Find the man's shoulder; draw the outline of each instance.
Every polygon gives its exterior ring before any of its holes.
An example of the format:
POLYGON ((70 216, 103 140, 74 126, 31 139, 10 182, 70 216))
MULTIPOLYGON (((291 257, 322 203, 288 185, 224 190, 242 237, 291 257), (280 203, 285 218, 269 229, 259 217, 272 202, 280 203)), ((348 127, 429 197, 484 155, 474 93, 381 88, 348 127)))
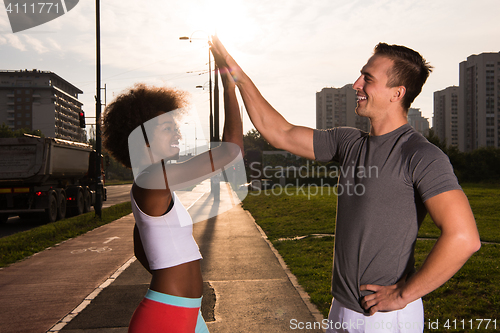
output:
POLYGON ((445 173, 452 173, 453 171, 449 158, 441 149, 429 141, 421 134, 415 131, 409 135, 405 143, 402 147, 403 161, 406 161, 408 170, 413 176, 419 175, 424 175, 430 172, 445 173))
POLYGON ((403 153, 410 155, 418 155, 423 156, 436 157, 445 155, 443 151, 438 147, 432 143, 427 140, 422 134, 413 129, 410 131, 408 131, 406 140, 402 147, 403 153))
POLYGON ((335 158, 339 158, 357 142, 364 137, 368 136, 369 134, 359 129, 350 127, 334 127, 336 128, 324 129, 314 129, 314 137, 313 141, 316 161, 329 161, 335 158))

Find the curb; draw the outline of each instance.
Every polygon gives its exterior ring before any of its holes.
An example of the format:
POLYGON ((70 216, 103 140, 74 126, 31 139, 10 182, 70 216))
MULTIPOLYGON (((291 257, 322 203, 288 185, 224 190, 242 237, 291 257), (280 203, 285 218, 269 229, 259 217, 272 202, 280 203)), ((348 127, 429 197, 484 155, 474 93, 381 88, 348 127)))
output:
POLYGON ((290 270, 278 251, 274 248, 273 244, 269 241, 267 236, 260 226, 255 222, 255 220, 248 210, 244 210, 261 234, 262 237, 266 242, 278 260, 280 264, 284 270, 288 278, 292 284, 299 294, 304 303, 307 307, 317 322, 323 322, 324 318, 315 305, 311 303, 310 298, 308 294, 299 283, 296 277, 290 270))

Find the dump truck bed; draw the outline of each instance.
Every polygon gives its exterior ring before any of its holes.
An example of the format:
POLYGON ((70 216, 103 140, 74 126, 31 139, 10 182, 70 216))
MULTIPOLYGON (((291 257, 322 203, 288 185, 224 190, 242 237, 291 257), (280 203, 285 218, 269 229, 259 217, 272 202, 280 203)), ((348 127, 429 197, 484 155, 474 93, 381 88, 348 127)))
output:
POLYGON ((87 174, 89 166, 89 155, 92 150, 91 146, 81 143, 52 138, 43 138, 32 136, 27 136, 20 138, 4 138, 0 139, 0 183, 8 183, 19 182, 33 184, 41 184, 48 181, 58 181, 66 179, 78 179, 83 177, 87 174))

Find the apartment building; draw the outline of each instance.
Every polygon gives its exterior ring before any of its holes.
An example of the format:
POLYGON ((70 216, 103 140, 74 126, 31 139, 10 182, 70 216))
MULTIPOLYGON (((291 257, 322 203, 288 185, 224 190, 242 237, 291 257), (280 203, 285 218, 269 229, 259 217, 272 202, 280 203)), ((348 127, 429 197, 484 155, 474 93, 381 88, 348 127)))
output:
POLYGON ((458 106, 459 96, 459 87, 455 86, 451 86, 443 90, 434 92, 434 104, 433 127, 435 133, 441 141, 446 143, 447 146, 454 146, 463 151, 463 146, 459 146, 459 136, 463 136, 463 120, 459 122, 459 110, 458 106))
POLYGON ((470 151, 482 147, 500 147, 500 52, 496 53, 485 53, 469 56, 466 61, 460 62, 459 71, 459 123, 463 120, 463 134, 459 131, 459 149, 463 151, 470 151))
POLYGON ((356 93, 352 84, 348 84, 341 88, 324 88, 319 92, 316 93, 316 129, 324 129, 341 126, 346 126, 358 128, 364 131, 368 132, 370 129, 369 119, 365 117, 361 117, 356 114, 355 110, 357 103, 356 93))
POLYGON ((421 112, 420 109, 416 108, 410 108, 408 111, 408 122, 415 130, 419 132, 423 135, 425 136, 428 134, 429 130, 429 122, 427 118, 423 117, 421 112))
POLYGON ((85 137, 84 129, 80 128, 79 116, 83 105, 78 99, 78 94, 84 93, 78 88, 53 72, 33 69, 16 71, 10 70, 0 70, 0 124, 4 123, 13 130, 24 128, 31 130, 40 130, 47 137, 53 137, 75 141, 84 141, 85 137))

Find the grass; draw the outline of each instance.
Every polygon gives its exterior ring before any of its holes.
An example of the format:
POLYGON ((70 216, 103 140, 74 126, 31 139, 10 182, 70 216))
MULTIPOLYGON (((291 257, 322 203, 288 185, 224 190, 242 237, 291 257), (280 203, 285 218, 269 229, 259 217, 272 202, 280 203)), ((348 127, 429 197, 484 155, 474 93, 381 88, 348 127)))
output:
MULTIPOLYGON (((495 242, 500 243, 500 218, 498 212, 498 207, 500 207, 500 186, 489 186, 482 184, 468 184, 463 185, 463 189, 468 198, 474 214, 482 241, 489 242, 495 242)), ((419 231, 419 237, 430 238, 437 238, 441 232, 439 230, 434 224, 428 214, 427 215, 419 231)))
POLYGON ((106 180, 105 185, 108 186, 119 185, 132 184, 133 182, 133 180, 106 180))
POLYGON ((130 202, 126 202, 109 207, 102 210, 102 219, 96 218, 94 211, 74 217, 47 224, 22 232, 0 238, 0 268, 9 265, 68 239, 73 238, 131 213, 131 207, 130 202))
POLYGON ((310 200, 300 192, 293 191, 293 193, 299 193, 299 195, 287 196, 288 195, 274 196, 269 190, 256 197, 256 192, 250 191, 247 197, 244 201, 244 208, 250 211, 259 224, 263 229, 270 240, 307 235, 315 233, 326 233, 333 234, 335 229, 332 217, 336 215, 336 198, 333 194, 329 195, 324 195, 310 196, 310 200))
MULTIPOLYGON (((305 194, 297 192, 290 196, 284 194, 277 196, 268 191, 262 192, 258 195, 254 192, 249 194, 244 201, 244 208, 248 210, 266 233, 269 239, 282 256, 287 264, 323 315, 327 317, 331 300, 330 290, 334 237, 308 237, 297 239, 296 237, 318 234, 333 234, 335 228, 336 196, 332 193, 325 192, 321 195, 307 197, 307 188, 305 194)), ((424 297, 424 305, 426 322, 440 320, 440 331, 444 331, 444 322, 456 319, 457 327, 453 332, 474 332, 468 327, 461 331, 462 324, 458 325, 460 320, 473 320, 473 327, 478 328, 475 319, 497 319, 497 328, 500 328, 500 318, 497 313, 500 308, 500 287, 494 283, 500 275, 500 244, 483 244, 482 249, 474 254, 459 272, 441 287, 424 297)), ((500 190, 499 186, 467 184, 462 186, 468 197, 475 216, 482 241, 500 243, 500 218, 496 208, 500 206, 500 190)), ((424 238, 417 241, 415 252, 416 266, 420 267, 439 235, 439 230, 427 216, 419 232, 419 237, 424 238)))

